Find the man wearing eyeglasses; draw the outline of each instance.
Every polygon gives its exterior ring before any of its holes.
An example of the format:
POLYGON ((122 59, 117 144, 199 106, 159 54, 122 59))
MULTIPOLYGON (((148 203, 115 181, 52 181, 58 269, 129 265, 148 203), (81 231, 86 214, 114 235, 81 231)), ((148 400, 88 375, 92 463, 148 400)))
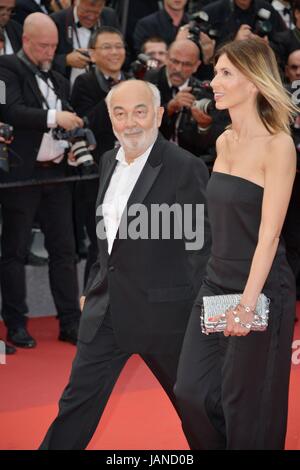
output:
MULTIPOLYGON (((105 152, 114 148, 116 142, 116 138, 114 134, 105 101, 106 96, 114 84, 127 78, 121 70, 125 60, 125 49, 123 35, 116 29, 109 26, 103 26, 96 31, 91 40, 91 59, 95 65, 90 71, 79 76, 76 80, 73 88, 71 100, 72 106, 79 116, 87 116, 89 121, 89 126, 92 130, 95 136, 97 143, 96 153, 93 156, 98 163, 102 156, 105 152)), ((98 180, 90 180, 86 182, 80 182, 82 189, 81 207, 83 207, 86 227, 90 242, 84 276, 86 282, 90 268, 97 258, 98 253, 94 212, 98 186, 98 180)))
POLYGON ((200 99, 210 100, 212 105, 213 97, 208 83, 201 82, 193 76, 201 64, 198 47, 192 40, 184 39, 173 42, 168 51, 166 66, 158 70, 151 70, 146 74, 145 79, 155 84, 160 91, 165 112, 160 130, 165 138, 173 141, 183 148, 204 159, 210 166, 215 156, 215 141, 227 124, 227 115, 214 110, 203 109, 199 104, 200 99))
POLYGON ((13 54, 17 52, 21 47, 22 39, 22 29, 20 25, 15 21, 11 19, 13 15, 16 1, 14 0, 0 0, 0 26, 3 31, 4 35, 4 43, 2 48, 0 52, 1 55, 8 54, 13 54))
POLYGON ((53 14, 52 17, 57 26, 59 33, 59 42, 54 65, 57 70, 70 79, 72 87, 78 75, 87 71, 91 62, 88 49, 91 36, 95 29, 101 26, 107 25, 119 28, 118 20, 114 11, 110 8, 105 7, 105 0, 76 0, 74 6, 53 14))

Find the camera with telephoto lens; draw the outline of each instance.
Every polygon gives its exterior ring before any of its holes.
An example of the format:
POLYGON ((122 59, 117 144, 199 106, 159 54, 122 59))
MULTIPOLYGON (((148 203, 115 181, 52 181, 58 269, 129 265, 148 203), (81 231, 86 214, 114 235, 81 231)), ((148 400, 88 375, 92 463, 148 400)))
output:
POLYGON ((75 158, 75 165, 73 166, 79 167, 82 174, 85 175, 93 173, 97 170, 97 166, 92 155, 90 151, 94 150, 97 144, 95 137, 91 129, 88 128, 88 122, 87 118, 83 118, 84 124, 84 128, 77 127, 71 130, 66 130, 60 127, 53 129, 53 138, 57 140, 65 140, 69 142, 71 146, 71 150, 75 158))
POLYGON ((140 53, 137 57, 137 59, 131 64, 130 69, 131 74, 137 79, 143 80, 144 77, 147 71, 154 69, 157 69, 159 66, 159 62, 155 59, 148 55, 143 53, 140 53))
POLYGON ((188 38, 194 42, 198 45, 199 43, 199 36, 201 32, 206 34, 212 39, 216 39, 218 36, 218 31, 212 27, 209 21, 209 15, 204 11, 200 10, 192 15, 189 24, 189 33, 188 38))
POLYGON ((272 24, 270 20, 271 15, 270 11, 264 8, 260 8, 256 13, 255 22, 252 32, 260 37, 270 36, 269 35, 272 30, 272 24))
POLYGON ((210 117, 215 110, 215 102, 213 98, 209 98, 208 96, 202 96, 205 94, 212 94, 212 90, 210 86, 210 82, 208 81, 204 81, 200 83, 202 84, 197 84, 193 86, 193 82, 192 84, 192 88, 191 93, 195 96, 195 100, 193 104, 193 108, 194 107, 206 114, 210 115, 210 117))
POLYGON ((9 172, 8 150, 7 144, 12 140, 13 136, 13 127, 7 124, 0 124, 0 136, 4 141, 5 142, 0 142, 0 169, 6 172, 9 172))
MULTIPOLYGON (((190 92, 195 98, 193 105, 195 107, 199 110, 211 116, 215 108, 216 110, 211 87, 209 81, 200 81, 191 77, 189 85, 192 88, 190 92)), ((194 119, 189 108, 183 108, 181 112, 181 117, 178 131, 183 132, 192 125, 194 124, 194 119)))

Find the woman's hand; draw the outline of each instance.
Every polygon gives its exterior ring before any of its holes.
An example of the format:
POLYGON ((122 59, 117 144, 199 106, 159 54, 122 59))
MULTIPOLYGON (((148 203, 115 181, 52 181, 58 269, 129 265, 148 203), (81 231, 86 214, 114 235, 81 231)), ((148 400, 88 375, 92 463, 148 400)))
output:
MULTIPOLYGON (((244 308, 240 304, 236 307, 232 307, 227 310, 225 314, 227 322, 226 330, 225 328, 224 332, 224 336, 244 336, 248 335, 251 330, 251 325, 253 321, 254 317, 254 311, 246 312, 244 308)), ((222 315, 218 315, 218 316, 207 319, 212 322, 218 322, 222 317, 222 315)))

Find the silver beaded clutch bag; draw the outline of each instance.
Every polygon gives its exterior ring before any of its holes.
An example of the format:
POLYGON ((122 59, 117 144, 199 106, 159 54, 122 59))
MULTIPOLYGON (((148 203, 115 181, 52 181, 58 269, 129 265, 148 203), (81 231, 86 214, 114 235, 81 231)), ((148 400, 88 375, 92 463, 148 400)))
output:
MULTIPOLYGON (((237 305, 241 301, 242 294, 227 294, 229 295, 203 296, 203 303, 201 307, 201 324, 202 332, 206 334, 217 332, 223 332, 225 329, 227 324, 225 315, 220 318, 218 322, 209 321, 209 318, 225 314, 226 310, 237 305)), ((265 331, 268 325, 270 299, 265 296, 265 294, 261 293, 258 298, 256 309, 253 321, 251 324, 251 331, 265 331)))

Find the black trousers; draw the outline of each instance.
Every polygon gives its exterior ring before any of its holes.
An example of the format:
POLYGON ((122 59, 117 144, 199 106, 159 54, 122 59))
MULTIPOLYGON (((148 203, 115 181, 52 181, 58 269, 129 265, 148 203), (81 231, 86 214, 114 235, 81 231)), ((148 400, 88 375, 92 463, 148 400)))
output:
POLYGON ((284 448, 287 419, 289 379, 291 364, 291 346, 293 334, 295 309, 295 292, 292 273, 286 263, 282 263, 278 277, 279 284, 271 299, 269 325, 265 332, 251 332, 245 337, 225 337, 222 332, 206 335, 200 331, 200 306, 202 295, 212 295, 210 287, 204 283, 192 312, 185 336, 178 368, 178 376, 175 388, 175 393, 184 431, 188 430, 187 437, 192 450, 219 450, 223 449, 246 450, 280 450, 284 448))
MULTIPOLYGON (((91 343, 87 344, 79 342, 76 356, 74 360, 69 382, 63 393, 59 403, 59 414, 50 427, 40 447, 41 450, 76 450, 85 449, 93 435, 115 384, 122 370, 131 354, 120 349, 115 339, 109 311, 91 343)), ((176 355, 166 355, 142 354, 142 358, 159 381, 171 400, 175 404, 174 400, 173 387, 175 383, 179 351, 176 355)))
POLYGON ((72 207, 71 190, 68 183, 60 183, 58 184, 46 184, 33 186, 5 189, 0 189, 0 198, 2 206, 2 215, 3 221, 1 243, 0 280, 2 299, 2 315, 5 323, 8 328, 22 327, 26 324, 26 314, 28 310, 26 303, 25 260, 28 250, 32 227, 35 216, 38 210, 41 228, 45 236, 45 245, 49 255, 49 277, 51 289, 61 326, 64 326, 78 319, 80 315, 78 286, 77 277, 72 216, 72 207))

